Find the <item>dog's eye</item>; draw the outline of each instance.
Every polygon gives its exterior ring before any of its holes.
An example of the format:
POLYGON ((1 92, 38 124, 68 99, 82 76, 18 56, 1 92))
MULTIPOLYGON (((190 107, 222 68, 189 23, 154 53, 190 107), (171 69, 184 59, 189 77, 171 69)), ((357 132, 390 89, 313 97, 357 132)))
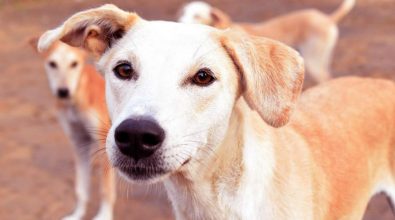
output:
POLYGON ((130 63, 120 63, 122 64, 118 64, 113 70, 116 76, 121 79, 128 80, 126 79, 131 79, 133 75, 133 69, 130 63))
POLYGON ((210 69, 204 68, 205 69, 201 69, 193 76, 192 81, 195 84, 199 86, 207 86, 214 82, 215 80, 215 79, 210 69))
POLYGON ((76 61, 75 61, 71 63, 70 67, 72 68, 76 68, 78 66, 78 62, 76 61))
POLYGON ((48 65, 52 68, 55 69, 57 68, 57 64, 53 61, 49 61, 48 65))

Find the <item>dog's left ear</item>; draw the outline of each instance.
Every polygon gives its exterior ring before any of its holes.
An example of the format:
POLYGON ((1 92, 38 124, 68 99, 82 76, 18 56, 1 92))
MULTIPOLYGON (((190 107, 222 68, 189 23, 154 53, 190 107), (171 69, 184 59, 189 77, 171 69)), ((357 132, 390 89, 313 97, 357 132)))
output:
POLYGON ((44 33, 39 40, 38 45, 38 51, 44 51, 49 48, 58 40, 60 40, 72 46, 79 47, 83 47, 87 50, 93 53, 96 57, 100 57, 115 41, 122 37, 124 33, 140 19, 137 14, 124 11, 113 5, 108 4, 100 7, 80 12, 75 14, 65 21, 62 25, 57 28, 44 33))
POLYGON ((231 22, 231 20, 229 16, 224 12, 217 8, 213 7, 212 7, 210 11, 210 15, 212 20, 212 24, 209 25, 220 29, 225 29, 229 27, 231 22))
POLYGON ((240 76, 240 90, 246 101, 251 108, 257 111, 264 121, 274 127, 280 127, 286 124, 294 107, 302 88, 304 73, 303 59, 295 50, 279 42, 259 37, 251 37, 244 34, 235 33, 231 31, 224 31, 220 41, 229 56, 240 76))

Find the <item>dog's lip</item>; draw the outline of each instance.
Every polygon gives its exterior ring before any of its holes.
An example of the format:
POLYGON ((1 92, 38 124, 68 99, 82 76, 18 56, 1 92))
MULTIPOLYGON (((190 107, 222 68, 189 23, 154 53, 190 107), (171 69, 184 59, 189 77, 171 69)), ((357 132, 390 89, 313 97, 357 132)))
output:
POLYGON ((143 181, 152 179, 156 177, 161 176, 169 172, 166 171, 166 170, 160 167, 154 167, 138 165, 139 166, 134 165, 130 165, 128 166, 116 166, 116 167, 120 172, 124 174, 129 178, 133 180, 143 181))
POLYGON ((188 164, 191 160, 191 158, 187 158, 181 165, 178 169, 174 170, 167 170, 164 168, 156 166, 153 167, 151 166, 138 165, 120 166, 115 165, 116 168, 124 175, 129 179, 139 182, 140 181, 148 181, 153 180, 159 177, 163 177, 172 173, 176 172, 181 169, 188 164))

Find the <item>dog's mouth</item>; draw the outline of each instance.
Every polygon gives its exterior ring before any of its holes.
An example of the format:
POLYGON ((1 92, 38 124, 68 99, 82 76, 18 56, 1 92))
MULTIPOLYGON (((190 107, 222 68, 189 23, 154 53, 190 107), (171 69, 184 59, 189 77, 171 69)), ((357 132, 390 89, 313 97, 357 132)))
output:
POLYGON ((160 161, 152 162, 154 161, 145 161, 133 162, 128 160, 118 161, 112 165, 120 172, 122 176, 126 177, 126 179, 137 182, 152 182, 150 183, 156 182, 165 177, 181 169, 191 162, 191 158, 189 158, 180 163, 176 169, 166 168, 166 166, 162 166, 160 161))
POLYGON ((133 166, 116 166, 117 169, 125 176, 129 179, 131 180, 138 181, 147 181, 152 180, 156 178, 158 178, 168 173, 165 169, 159 167, 151 166, 142 166, 144 165, 135 166, 131 165, 133 166))

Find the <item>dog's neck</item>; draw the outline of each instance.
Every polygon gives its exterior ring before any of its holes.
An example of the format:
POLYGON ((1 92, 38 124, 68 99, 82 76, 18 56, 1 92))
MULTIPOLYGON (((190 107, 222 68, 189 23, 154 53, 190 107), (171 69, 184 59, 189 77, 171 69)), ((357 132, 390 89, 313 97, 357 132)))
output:
POLYGON ((231 117, 226 135, 222 143, 216 148, 211 156, 188 165, 187 171, 182 171, 169 177, 165 182, 166 189, 174 207, 177 219, 232 219, 256 214, 256 211, 251 212, 252 208, 269 215, 268 211, 262 210, 262 208, 268 198, 265 194, 266 190, 262 190, 263 194, 257 196, 254 191, 255 187, 249 188, 242 187, 247 183, 249 184, 253 183, 258 184, 260 189, 265 188, 265 183, 268 183, 272 177, 274 168, 274 158, 272 146, 269 140, 262 137, 269 137, 266 132, 270 132, 272 130, 269 126, 264 124, 256 113, 249 109, 245 101, 242 99, 238 101, 231 117), (250 204, 251 196, 260 197, 254 202, 261 201, 259 204, 250 204), (265 155, 265 157, 259 159, 257 155, 265 155), (256 173, 261 173, 257 177, 256 173))

